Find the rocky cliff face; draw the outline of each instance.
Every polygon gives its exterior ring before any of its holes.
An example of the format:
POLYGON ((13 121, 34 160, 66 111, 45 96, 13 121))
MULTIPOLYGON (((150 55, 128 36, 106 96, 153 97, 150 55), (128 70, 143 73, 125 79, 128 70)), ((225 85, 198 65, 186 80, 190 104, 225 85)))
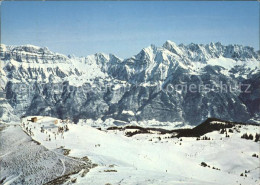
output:
POLYGON ((75 120, 88 118, 95 119, 100 118, 104 120, 110 118, 125 121, 155 120, 163 122, 182 122, 195 125, 210 117, 214 117, 227 120, 249 122, 259 121, 259 91, 260 79, 259 66, 260 55, 253 48, 236 45, 224 46, 220 43, 211 43, 207 45, 190 44, 186 45, 177 45, 170 41, 166 41, 162 47, 150 46, 141 50, 138 54, 130 58, 122 60, 114 55, 99 53, 85 57, 66 56, 51 52, 48 48, 44 48, 28 45, 16 47, 1 45, 1 99, 0 116, 2 121, 9 121, 24 115, 44 115, 55 116, 63 119, 68 117, 75 120))

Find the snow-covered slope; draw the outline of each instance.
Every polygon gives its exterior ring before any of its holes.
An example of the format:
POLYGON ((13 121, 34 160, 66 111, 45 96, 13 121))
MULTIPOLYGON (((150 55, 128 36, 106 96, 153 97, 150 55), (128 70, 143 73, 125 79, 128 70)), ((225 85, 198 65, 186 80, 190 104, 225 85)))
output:
POLYGON ((259 68, 259 54, 251 47, 236 45, 223 46, 221 43, 178 45, 171 41, 166 41, 161 48, 153 45, 143 49, 136 55, 127 59, 121 59, 112 54, 99 53, 84 57, 66 56, 52 52, 48 49, 30 45, 20 46, 9 46, 1 45, 1 90, 5 93, 4 99, 11 106, 0 105, 0 115, 6 115, 10 113, 19 117, 23 115, 47 115, 62 118, 70 118, 76 121, 83 119, 103 120, 112 119, 127 122, 145 122, 151 120, 158 122, 179 122, 191 124, 197 124, 209 117, 215 117, 227 120, 250 122, 259 122, 259 112, 257 107, 260 77, 259 68), (243 86, 243 92, 238 88, 240 84, 249 84, 250 93, 244 93, 248 86, 243 86), (210 89, 200 91, 199 87, 207 85, 210 89), (198 87, 194 93, 188 89, 192 86, 198 87), (227 91, 222 89, 223 85, 228 87, 227 91), (182 85, 185 85, 187 90, 182 89, 182 85))
POLYGON ((35 141, 31 139, 28 131, 28 135, 24 132, 18 124, 6 125, 4 127, 0 124, 0 178, 0 184, 7 185, 16 185, 27 184, 34 185, 45 184, 56 179, 60 177, 64 177, 63 181, 65 181, 65 177, 72 174, 77 173, 80 171, 88 170, 92 167, 92 163, 89 161, 84 161, 80 159, 68 157, 62 154, 61 149, 49 150, 35 141))
POLYGON ((72 124, 62 123, 54 124, 55 118, 51 118, 39 117, 38 121, 34 123, 24 121, 24 128, 31 129, 33 139, 37 140, 50 150, 63 146, 70 151, 69 156, 78 157, 88 156, 94 162, 99 166, 93 169, 83 178, 79 173, 71 177, 77 178, 76 183, 79 184, 145 184, 166 184, 192 184, 196 185, 209 184, 214 184, 219 185, 226 184, 233 185, 231 184, 254 185, 259 184, 259 157, 259 141, 254 142, 255 136, 259 131, 259 126, 251 125, 232 124, 230 128, 226 122, 213 120, 206 123, 202 124, 203 127, 211 125, 222 125, 223 129, 207 132, 199 137, 176 137, 177 130, 174 132, 163 134, 156 132, 137 134, 131 137, 127 137, 127 132, 135 132, 137 129, 130 129, 99 130, 84 124, 72 124), (68 130, 62 134, 57 134, 57 128, 64 124, 68 125, 68 130), (240 137, 245 133, 253 135, 253 140, 248 140, 240 137), (44 132, 40 131, 44 128, 44 132))

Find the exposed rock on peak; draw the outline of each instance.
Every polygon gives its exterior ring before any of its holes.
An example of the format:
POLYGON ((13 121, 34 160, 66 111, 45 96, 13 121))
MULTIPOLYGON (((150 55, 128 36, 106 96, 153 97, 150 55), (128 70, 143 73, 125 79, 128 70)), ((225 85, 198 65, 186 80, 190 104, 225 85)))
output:
POLYGON ((166 41, 162 47, 150 46, 141 50, 137 55, 123 60, 111 54, 98 53, 84 57, 66 56, 52 52, 48 49, 30 45, 22 46, 9 46, 1 45, 0 57, 2 62, 1 77, 1 84, 4 88, 7 96, 4 97, 5 105, 0 107, 0 115, 7 115, 11 114, 19 116, 24 115, 47 115, 62 118, 70 117, 76 120, 83 118, 100 119, 104 120, 110 118, 128 122, 132 121, 153 120, 164 122, 180 122, 192 124, 197 124, 209 117, 214 117, 232 121, 255 122, 260 116, 257 107, 259 99, 255 97, 259 89, 260 74, 258 69, 259 63, 259 53, 255 52, 253 48, 245 46, 235 45, 224 46, 218 42, 204 45, 200 44, 178 45, 171 41, 166 41), (231 91, 220 91, 223 84, 230 88, 234 88, 239 82, 251 85, 250 90, 252 94, 246 94, 238 89, 231 91), (207 85, 209 90, 197 89, 202 85, 207 85), (197 87, 190 92, 190 86, 197 87), (20 88, 22 84, 26 88, 20 88), (211 89, 219 89, 217 91, 211 89))

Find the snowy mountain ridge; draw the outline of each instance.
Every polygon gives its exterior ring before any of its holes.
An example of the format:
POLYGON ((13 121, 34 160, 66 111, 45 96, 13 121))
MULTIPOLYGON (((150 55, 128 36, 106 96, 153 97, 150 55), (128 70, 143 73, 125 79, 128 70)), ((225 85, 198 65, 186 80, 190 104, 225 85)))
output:
POLYGON ((259 114, 257 110, 258 93, 259 65, 260 56, 252 47, 237 45, 223 46, 220 42, 204 45, 200 44, 178 45, 171 41, 166 41, 162 47, 150 46, 141 50, 137 55, 123 60, 112 54, 98 53, 84 57, 67 56, 53 52, 48 49, 30 45, 18 46, 6 46, 1 43, 1 85, 5 92, 4 103, 0 110, 0 115, 3 121, 8 121, 11 113, 18 116, 25 115, 47 115, 62 118, 70 117, 76 121, 80 119, 100 119, 105 120, 110 118, 128 122, 134 121, 155 120, 161 122, 182 122, 192 124, 198 124, 209 116, 234 121, 242 121, 246 122, 257 121, 259 114), (250 94, 241 93, 238 89, 233 92, 192 92, 174 89, 170 92, 162 91, 168 87, 183 84, 207 85, 221 88, 222 82, 228 86, 233 86, 245 82, 250 85, 250 94), (48 87, 42 86, 42 84, 54 85, 53 84, 64 86, 57 92, 48 87), (22 83, 26 86, 25 90, 17 89, 22 83), (88 91, 82 91, 79 87, 88 87, 88 91), (33 86, 35 90, 28 93, 28 89, 33 86))

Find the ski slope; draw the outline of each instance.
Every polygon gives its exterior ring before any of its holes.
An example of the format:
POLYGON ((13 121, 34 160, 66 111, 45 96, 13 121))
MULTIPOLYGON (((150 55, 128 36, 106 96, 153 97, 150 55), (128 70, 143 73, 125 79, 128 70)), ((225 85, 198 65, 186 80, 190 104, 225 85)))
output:
POLYGON ((241 139, 241 135, 245 133, 250 133, 254 135, 259 132, 259 126, 247 125, 235 128, 233 129, 233 133, 229 133, 229 137, 225 137, 225 134, 221 134, 217 131, 205 134, 212 140, 198 140, 194 137, 170 138, 173 134, 139 134, 132 137, 126 137, 124 133, 132 130, 118 131, 120 130, 99 130, 88 125, 58 122, 54 125, 55 118, 41 117, 40 121, 33 123, 25 123, 24 129, 27 127, 32 129, 32 138, 39 142, 48 149, 52 150, 61 146, 70 150, 69 156, 78 157, 80 158, 86 156, 92 161, 99 165, 83 177, 79 174, 73 175, 77 184, 152 184, 156 185, 161 184, 191 184, 195 185, 212 184, 217 184, 221 185, 226 184, 241 184, 248 185, 259 184, 259 158, 252 157, 253 154, 259 154, 259 142, 255 142, 251 140, 241 139), (57 134, 57 128, 68 125, 68 131, 57 134), (41 133, 41 128, 44 124, 45 131, 41 133), (207 167, 201 166, 202 161, 206 163, 207 167), (245 170, 251 172, 245 173, 245 170))

